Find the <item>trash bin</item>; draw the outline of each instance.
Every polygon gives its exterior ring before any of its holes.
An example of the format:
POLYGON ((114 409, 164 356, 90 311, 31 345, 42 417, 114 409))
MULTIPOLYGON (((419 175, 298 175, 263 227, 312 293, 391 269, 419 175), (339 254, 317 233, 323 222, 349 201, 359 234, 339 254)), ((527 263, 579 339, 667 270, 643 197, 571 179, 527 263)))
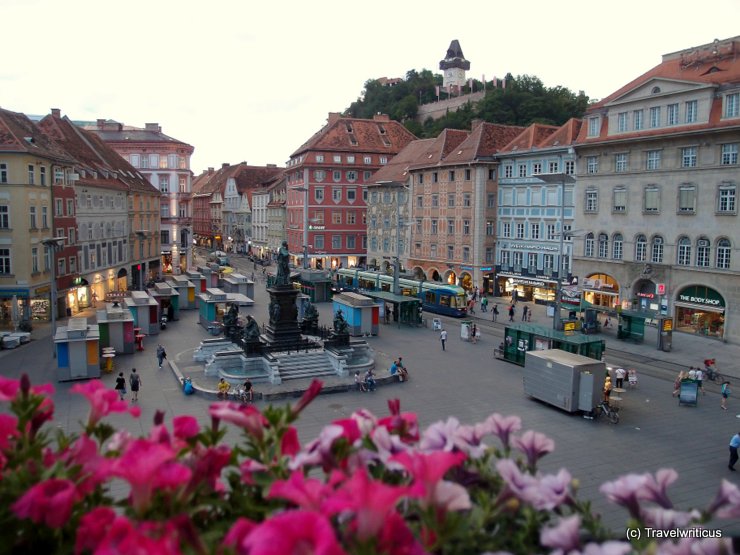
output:
POLYGON ((462 340, 469 341, 470 339, 470 329, 472 322, 471 320, 465 320, 461 322, 461 334, 460 336, 462 340))

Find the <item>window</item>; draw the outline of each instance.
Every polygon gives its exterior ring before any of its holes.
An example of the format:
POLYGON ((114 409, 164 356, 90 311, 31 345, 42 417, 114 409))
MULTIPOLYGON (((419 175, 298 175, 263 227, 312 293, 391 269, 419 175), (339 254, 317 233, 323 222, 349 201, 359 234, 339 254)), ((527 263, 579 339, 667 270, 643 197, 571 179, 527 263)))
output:
POLYGON ((455 181, 455 171, 453 170, 449 170, 448 173, 448 181, 452 182, 455 181))
POLYGON ((450 207, 454 207, 455 203, 455 195, 454 193, 450 193, 447 197, 447 206, 450 207))
POLYGON ((724 117, 728 118, 732 118, 740 116, 740 93, 734 93, 726 95, 725 100, 725 106, 724 117))
POLYGON ((487 236, 493 236, 495 227, 493 221, 487 221, 486 224, 486 230, 485 232, 487 236))
POLYGON ((485 252, 485 262, 488 263, 493 263, 494 261, 494 248, 490 247, 486 247, 485 252))
POLYGON ((649 111, 649 124, 650 128, 655 128, 660 127, 661 111, 661 107, 652 107, 649 111))
POLYGON ((355 156, 353 155, 347 155, 346 158, 346 163, 349 164, 354 164, 355 162, 355 156))
POLYGON ((366 170, 364 171, 363 172, 363 180, 366 182, 370 180, 373 172, 366 170))
POLYGON ((615 155, 615 172, 624 172, 628 170, 628 153, 619 153, 615 155))
POLYGON ((544 254, 543 257, 543 266, 546 271, 549 275, 552 271, 554 267, 554 255, 550 254, 544 254))
POLYGON ((69 271, 72 275, 73 274, 77 273, 77 258, 76 256, 72 256, 70 257, 69 258, 69 271))
POLYGON ((363 188, 362 191, 362 197, 364 202, 367 203, 368 197, 368 193, 367 188, 363 188))
POLYGON ((431 205, 434 209, 435 208, 439 207, 439 199, 437 194, 432 194, 431 197, 431 205))
POLYGON ((695 123, 697 120, 697 100, 692 100, 685 103, 685 123, 695 123))
POLYGON ((623 238, 621 234, 615 233, 612 239, 612 258, 616 260, 621 260, 623 257, 623 238))
POLYGON ((598 237, 598 258, 607 258, 609 250, 608 245, 608 237, 606 233, 601 233, 598 237))
POLYGON ((696 197, 696 187, 692 185, 683 185, 679 187, 678 210, 679 213, 695 213, 696 197))
POLYGON ((385 165, 388 163, 388 159, 387 156, 380 156, 379 161, 379 162, 381 165, 385 165))
POLYGON ((433 258, 437 258, 437 245, 435 244, 431 244, 430 247, 430 256, 433 258))
POLYGON ((594 189, 585 191, 585 206, 584 208, 585 212, 598 212, 598 191, 594 189))
POLYGON ((495 201, 496 195, 493 193, 488 193, 487 196, 487 208, 495 208, 495 201))
POLYGON ((340 211, 332 211, 332 224, 341 224, 342 222, 342 212, 340 211))
POLYGON ((721 147, 721 165, 734 165, 738 164, 738 143, 734 143, 730 144, 723 144, 721 147))
POLYGON ((647 185, 644 190, 644 212, 653 213, 659 212, 659 200, 660 192, 657 186, 651 185, 647 185))
POLYGON ((416 224, 416 233, 418 234, 422 234, 423 230, 423 226, 422 219, 420 218, 416 218, 415 222, 416 224))
POLYGON ((526 165, 524 164, 519 164, 518 167, 518 176, 521 177, 526 177, 527 174, 526 169, 526 165))
POLYGON ((7 183, 8 181, 8 175, 7 164, 5 163, 0 163, 0 183, 7 183))
POLYGON ((44 166, 39 167, 40 173, 40 185, 45 187, 46 183, 46 167, 44 166))
POLYGON ((386 229, 390 229, 390 218, 386 216, 386 217, 383 218, 383 228, 386 229))
POLYGON ((39 273, 39 265, 38 248, 34 247, 33 249, 32 247, 32 273, 39 273))
POLYGON ((663 260, 664 244, 663 238, 660 236, 655 236, 652 241, 651 254, 651 262, 656 263, 662 263, 663 260))
POLYGON ((48 207, 46 206, 42 206, 42 220, 41 218, 42 229, 48 229, 48 207))
POLYGON ((340 202, 342 198, 342 192, 341 188, 337 187, 333 187, 335 188, 332 188, 332 200, 335 202, 340 202))
POLYGON ((643 129, 643 110, 634 110, 633 113, 633 130, 637 131, 643 129))
POLYGON ((326 171, 322 170, 315 170, 314 173, 314 180, 318 182, 323 182, 326 178, 326 171))
POLYGON ((710 254, 711 248, 709 240, 703 237, 702 237, 697 240, 696 266, 701 267, 708 267, 710 260, 710 254))
POLYGON ((348 225, 352 225, 356 224, 356 215, 354 211, 348 211, 346 214, 346 222, 348 225))
MULTIPOLYGON (((472 173, 471 169, 465 169, 464 176, 465 181, 470 181, 472 177, 472 173)), ((493 179, 494 178, 489 176, 489 179, 493 179)))
POLYGON ((511 233, 512 230, 510 222, 505 222, 503 223, 502 224, 502 237, 505 238, 511 238, 512 234, 511 233))
POLYGON ((0 274, 8 275, 12 273, 11 270, 11 266, 10 249, 6 248, 0 248, 0 274))
POLYGON ((323 202, 324 198, 324 191, 323 187, 319 187, 314 189, 314 193, 315 201, 320 203, 323 202))
POLYGON ((516 223, 516 238, 519 239, 524 239, 525 235, 525 224, 523 223, 516 223))
POLYGON ((436 235, 438 232, 438 220, 436 219, 432 219, 431 222, 431 234, 436 235))
POLYGON ((438 183, 438 172, 433 172, 432 175, 432 183, 438 183))
MULTIPOLYGON (((554 240, 558 238, 556 229, 557 229, 555 224, 547 224, 546 227, 547 235, 547 239, 550 240, 554 240)), ((565 237, 566 241, 569 238, 565 237)))
POLYGON ((654 150, 646 152, 646 170, 656 170, 660 169, 661 165, 661 154, 662 154, 660 150, 654 150))
MULTIPOLYGON (((66 258, 60 258, 57 263, 58 263, 57 274, 58 276, 65 275, 66 273, 66 258)), ((103 250, 103 254, 107 251, 103 250)))
POLYGON ((541 231, 540 223, 531 223, 530 226, 530 238, 533 239, 540 239, 540 229, 541 231))
POLYGON ((160 241, 162 245, 169 244, 169 231, 167 230, 160 230, 160 241))
POLYGON ((571 160, 569 160, 565 162, 565 173, 568 175, 573 175, 575 172, 575 161, 571 160))
POLYGON ((537 253, 528 253, 527 260, 527 267, 532 271, 536 270, 537 266, 537 257, 538 257, 537 253))
POLYGON ((646 260, 647 244, 647 240, 645 236, 641 234, 637 236, 635 244, 635 262, 643 262, 646 260))
POLYGON ((160 175, 159 178, 159 187, 160 191, 164 194, 168 194, 169 192, 169 176, 164 175, 160 175))
POLYGON ((336 250, 341 249, 342 242, 341 238, 342 239, 341 235, 332 235, 332 248, 336 250))
POLYGON ((347 249, 355 250, 356 246, 356 237, 353 235, 347 235, 346 238, 346 245, 347 249))
POLYGON ((37 227, 37 214, 36 207, 31 205, 30 210, 30 228, 32 229, 36 229, 37 227))
POLYGON ((423 206, 423 197, 421 196, 417 196, 416 199, 416 204, 417 208, 422 208, 423 206))
POLYGON ((454 259, 454 246, 452 245, 448 245, 447 248, 447 259, 450 260, 454 259))
POLYGON ((515 269, 515 270, 520 271, 522 266, 523 258, 523 253, 520 251, 513 251, 512 256, 512 263, 515 269))
POLYGON ((507 269, 510 265, 510 251, 506 250, 503 250, 500 252, 501 256, 501 260, 500 262, 503 267, 507 269))
POLYGON ((724 237, 717 242, 716 267, 720 269, 729 269, 730 267, 731 245, 730 241, 724 237))
POLYGON ((682 155, 682 167, 686 168, 689 167, 697 167, 697 147, 685 147, 681 149, 682 155))
POLYGON ((594 257, 594 233, 589 233, 585 236, 584 251, 584 257, 594 257))
POLYGON ((667 125, 677 125, 679 122, 679 106, 676 102, 676 104, 669 104, 667 107, 667 125))
POLYGON ((465 219, 467 220, 463 220, 463 234, 466 235, 470 235, 470 220, 465 219))
POLYGON ((513 165, 508 164, 504 168, 504 177, 507 178, 512 178, 513 176, 513 165))
POLYGON ((357 181, 357 172, 352 170, 346 172, 346 178, 348 182, 353 182, 357 181))
POLYGON ((679 239, 677 243, 677 265, 688 266, 691 264, 691 242, 689 238, 684 236, 679 239))
POLYGON ((74 245, 76 242, 75 232, 75 228, 74 227, 70 227, 67 234, 68 242, 69 245, 74 245))
POLYGON ((617 119, 618 127, 618 132, 622 133, 628 131, 628 116, 627 112, 618 113, 617 119))
POLYGON ((718 212, 723 213, 735 213, 736 209, 736 186, 728 184, 720 186, 719 190, 718 207, 718 212))
POLYGON ((463 262, 469 262, 470 260, 470 247, 464 245, 463 250, 463 257, 462 255, 463 262))
POLYGON ((587 173, 592 174, 596 174, 598 171, 598 157, 596 156, 588 156, 587 159, 587 173))
POLYGON ((464 193, 463 196, 463 206, 466 207, 470 207, 471 205, 471 197, 472 199, 471 193, 464 193))
POLYGON ((536 162, 534 163, 533 164, 533 172, 532 170, 533 175, 537 175, 542 173, 542 163, 540 162, 536 162))
POLYGON ((348 189, 347 189, 346 193, 347 199, 350 202, 354 202, 356 199, 356 189, 352 188, 348 189))
POLYGON ((341 164, 342 158, 341 160, 341 155, 333 155, 333 162, 337 164, 341 164))
POLYGON ((342 173, 340 170, 333 170, 332 173, 332 179, 334 182, 338 182, 341 181, 342 173))
POLYGON ((627 200, 627 192, 626 188, 622 187, 616 187, 613 192, 613 212, 626 212, 627 200))
POLYGON ((597 136, 599 133, 599 117, 592 117, 588 119, 588 136, 597 136))
POLYGON ((455 220, 453 219, 448 219, 447 222, 447 234, 450 235, 454 235, 455 233, 455 220))
POLYGON ((315 235, 313 239, 315 249, 316 249, 320 250, 325 248, 324 237, 323 235, 315 235))
POLYGON ((368 165, 372 164, 372 157, 370 156, 364 156, 363 161, 364 164, 368 165))
POLYGON ((0 229, 10 229, 9 214, 9 206, 5 205, 0 205, 0 229))

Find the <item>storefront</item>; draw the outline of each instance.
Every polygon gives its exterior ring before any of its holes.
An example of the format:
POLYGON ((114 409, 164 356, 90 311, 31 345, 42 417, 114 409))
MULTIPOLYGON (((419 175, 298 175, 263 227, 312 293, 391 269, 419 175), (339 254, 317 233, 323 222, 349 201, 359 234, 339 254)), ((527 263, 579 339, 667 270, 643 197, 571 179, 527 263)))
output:
POLYGON ((678 331, 703 335, 720 339, 724 338, 725 303, 724 298, 715 290, 709 287, 696 285, 686 287, 679 292, 674 302, 675 311, 674 318, 675 325, 674 330, 678 331))
POLYGON ((619 286, 615 279, 607 274, 592 274, 583 280, 583 288, 582 297, 584 302, 594 307, 599 307, 610 310, 616 310, 619 304, 619 286))
POLYGON ((548 304, 555 301, 557 282, 552 280, 539 279, 508 275, 499 273, 497 278, 499 295, 512 298, 516 291, 516 299, 520 301, 531 302, 538 304, 548 304))
POLYGON ((481 267, 482 279, 482 290, 485 294, 490 295, 495 295, 495 274, 492 267, 481 267))
POLYGON ((468 266, 462 266, 461 269, 460 280, 459 285, 467 291, 473 291, 474 285, 472 274, 473 268, 468 266))
POLYGON ((29 303, 29 292, 28 288, 0 288, 0 329, 11 330, 15 330, 21 322, 29 320, 28 316, 30 312, 29 303))

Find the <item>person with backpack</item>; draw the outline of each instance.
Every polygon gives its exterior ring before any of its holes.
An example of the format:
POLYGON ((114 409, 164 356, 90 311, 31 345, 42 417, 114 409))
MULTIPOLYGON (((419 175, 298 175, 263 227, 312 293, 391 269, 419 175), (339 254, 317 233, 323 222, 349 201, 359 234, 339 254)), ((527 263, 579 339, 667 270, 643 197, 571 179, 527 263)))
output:
POLYGON ((119 372, 119 374, 116 380, 114 388, 119 394, 120 400, 124 400, 126 393, 126 381, 123 372, 119 372))
POLYGON ((136 368, 132 368, 132 370, 129 378, 129 382, 131 387, 132 395, 132 402, 138 402, 138 394, 140 387, 142 383, 140 376, 137 372, 136 368))
POLYGON ((724 381, 721 386, 721 407, 723 410, 727 410, 726 403, 727 398, 730 396, 731 392, 730 385, 731 385, 729 381, 724 381))
POLYGON ((167 358, 167 356, 166 352, 164 348, 161 344, 158 344, 156 354, 159 366, 159 370, 160 369, 162 368, 163 360, 167 358))

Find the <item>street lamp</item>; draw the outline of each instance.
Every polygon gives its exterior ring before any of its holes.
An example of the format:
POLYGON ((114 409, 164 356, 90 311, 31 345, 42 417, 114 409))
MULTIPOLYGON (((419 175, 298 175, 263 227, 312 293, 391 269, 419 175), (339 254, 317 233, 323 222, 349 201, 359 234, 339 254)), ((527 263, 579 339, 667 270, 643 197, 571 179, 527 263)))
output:
MULTIPOLYGON (((51 287, 50 291, 51 295, 51 307, 52 329, 52 343, 56 334, 56 317, 57 301, 56 272, 56 261, 54 255, 54 253, 61 249, 64 245, 66 238, 62 236, 44 239, 40 242, 46 247, 50 249, 51 253, 50 260, 51 258, 51 287)), ((56 350, 52 344, 53 358, 56 358, 56 350)))

